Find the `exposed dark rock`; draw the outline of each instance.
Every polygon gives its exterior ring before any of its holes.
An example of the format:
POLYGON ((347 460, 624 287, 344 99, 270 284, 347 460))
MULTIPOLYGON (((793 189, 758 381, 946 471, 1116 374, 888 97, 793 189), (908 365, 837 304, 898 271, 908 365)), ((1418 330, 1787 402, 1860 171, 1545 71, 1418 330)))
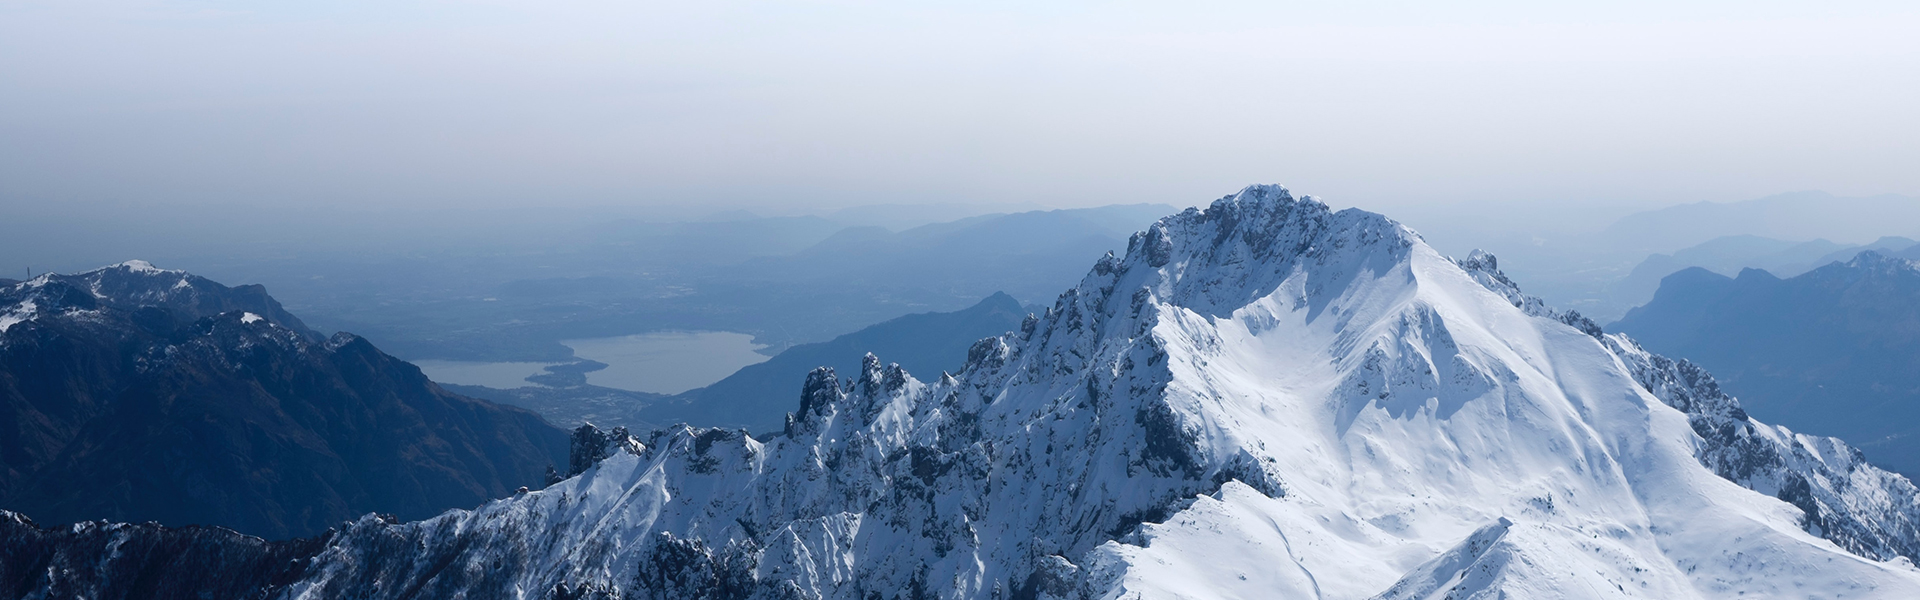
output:
POLYGON ((134 525, 87 522, 59 528, 42 528, 18 513, 0 511, 0 598, 86 598, 92 600, 196 600, 206 598, 263 598, 306 575, 311 558, 328 544, 328 533, 317 537, 271 542, 218 527, 171 528, 152 523, 134 525))
POLYGON ((572 431, 568 478, 580 474, 600 461, 619 451, 626 451, 638 454, 643 447, 639 441, 631 435, 626 427, 616 427, 609 431, 602 431, 590 423, 586 423, 572 431))

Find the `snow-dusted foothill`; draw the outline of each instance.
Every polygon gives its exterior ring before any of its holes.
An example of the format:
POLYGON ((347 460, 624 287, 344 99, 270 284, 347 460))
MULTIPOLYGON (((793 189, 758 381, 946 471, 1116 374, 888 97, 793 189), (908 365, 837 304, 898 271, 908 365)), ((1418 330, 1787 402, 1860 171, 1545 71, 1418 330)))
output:
MULTIPOLYGON (((243 318, 247 324, 263 319, 310 337, 318 337, 298 319, 283 309, 256 284, 230 288, 180 270, 160 269, 145 261, 133 260, 78 274, 45 273, 26 281, 0 286, 0 334, 38 318, 67 317, 69 321, 84 321, 103 310, 138 311, 143 308, 160 308, 173 312, 177 318, 201 318, 231 311, 248 311, 243 318)), ((6 345, 8 338, 0 335, 0 345, 6 345)))
POLYGON ((1920 598, 1920 573, 1911 569, 1913 486, 1862 463, 1842 445, 1754 423, 1697 368, 1651 355, 1573 313, 1559 313, 1520 293, 1489 255, 1449 260, 1404 226, 1377 214, 1329 207, 1276 186, 1259 186, 1165 219, 1133 238, 1124 257, 1109 256, 1020 331, 976 343, 963 369, 923 380, 871 357, 857 373, 813 372, 783 432, 757 439, 738 431, 671 428, 632 442, 585 444, 604 459, 553 486, 415 523, 364 518, 333 534, 296 583, 272 590, 288 598, 1326 598, 1920 598))

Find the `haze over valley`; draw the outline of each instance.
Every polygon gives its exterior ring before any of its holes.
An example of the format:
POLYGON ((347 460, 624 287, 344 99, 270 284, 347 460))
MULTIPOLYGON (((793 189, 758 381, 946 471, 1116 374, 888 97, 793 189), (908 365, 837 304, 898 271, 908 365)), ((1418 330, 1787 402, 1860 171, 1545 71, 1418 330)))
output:
POLYGON ((1890 2, 1342 3, 983 3, 486 1, 275 3, 0 1, 0 599, 635 600, 1755 599, 1920 598, 1920 169, 1920 5, 1890 2))

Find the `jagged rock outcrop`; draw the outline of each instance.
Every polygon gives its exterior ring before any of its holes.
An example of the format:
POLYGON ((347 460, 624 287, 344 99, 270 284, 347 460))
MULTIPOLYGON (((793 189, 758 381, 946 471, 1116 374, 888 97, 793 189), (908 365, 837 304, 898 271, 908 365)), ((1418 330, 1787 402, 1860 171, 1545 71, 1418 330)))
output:
POLYGON ((627 431, 626 427, 617 427, 604 433, 591 423, 584 423, 572 432, 570 440, 569 467, 568 477, 576 476, 616 452, 623 451, 638 455, 645 447, 627 431))

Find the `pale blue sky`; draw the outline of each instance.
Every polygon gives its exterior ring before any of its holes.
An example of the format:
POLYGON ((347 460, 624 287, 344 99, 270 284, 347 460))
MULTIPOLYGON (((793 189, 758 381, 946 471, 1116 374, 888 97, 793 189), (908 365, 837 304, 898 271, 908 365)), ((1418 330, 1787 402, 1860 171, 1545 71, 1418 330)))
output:
POLYGON ((1390 211, 1411 205, 1547 203, 1653 206, 1700 200, 1740 200, 1789 190, 1920 194, 1920 2, 1614 2, 1544 8, 1537 2, 1343 3, 1338 9, 1283 3, 580 2, 576 1, 183 2, 0 0, 0 209, 54 201, 66 206, 224 204, 275 207, 690 205, 704 207, 823 207, 900 202, 1033 203, 1056 206, 1205 200, 1252 182, 1279 182, 1333 201, 1390 211))

